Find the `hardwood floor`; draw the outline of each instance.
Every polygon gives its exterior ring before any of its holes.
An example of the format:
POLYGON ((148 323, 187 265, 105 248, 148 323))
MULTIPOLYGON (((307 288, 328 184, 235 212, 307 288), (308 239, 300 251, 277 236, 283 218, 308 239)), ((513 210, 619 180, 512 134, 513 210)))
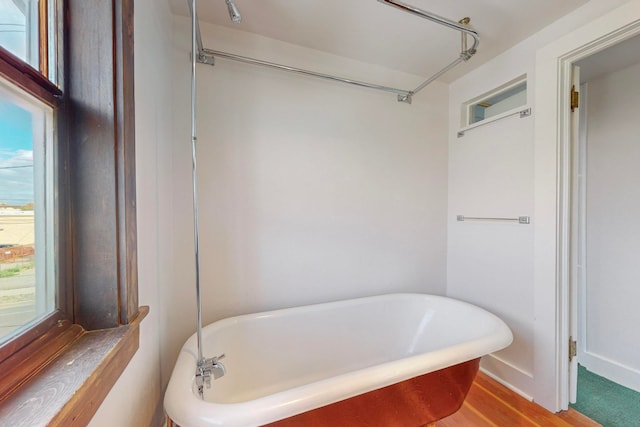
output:
POLYGON ((435 427, 544 427, 548 426, 567 427, 593 427, 602 425, 571 409, 557 414, 551 413, 538 405, 523 398, 500 384, 479 371, 462 408, 452 415, 435 423, 435 427))

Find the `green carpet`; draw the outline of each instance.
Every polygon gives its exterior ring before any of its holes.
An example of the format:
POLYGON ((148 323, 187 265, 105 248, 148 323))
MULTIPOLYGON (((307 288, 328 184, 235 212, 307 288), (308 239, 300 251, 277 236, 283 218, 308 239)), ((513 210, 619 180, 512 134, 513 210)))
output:
POLYGON ((593 373, 579 365, 578 370, 578 384, 577 403, 570 406, 577 411, 600 423, 605 427, 640 427, 640 393, 615 383, 593 373))

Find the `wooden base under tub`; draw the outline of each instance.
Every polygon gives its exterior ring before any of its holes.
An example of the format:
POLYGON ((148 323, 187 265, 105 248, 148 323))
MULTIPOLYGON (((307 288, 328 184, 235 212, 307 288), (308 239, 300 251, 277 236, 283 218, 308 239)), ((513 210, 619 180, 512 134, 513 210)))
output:
MULTIPOLYGON (((300 414, 266 425, 266 427, 323 427, 337 425, 351 427, 393 426, 412 427, 419 427, 427 425, 452 414, 460 408, 478 371, 480 359, 479 358, 444 369, 413 378, 300 414)), ((169 419, 167 427, 179 427, 169 419)))

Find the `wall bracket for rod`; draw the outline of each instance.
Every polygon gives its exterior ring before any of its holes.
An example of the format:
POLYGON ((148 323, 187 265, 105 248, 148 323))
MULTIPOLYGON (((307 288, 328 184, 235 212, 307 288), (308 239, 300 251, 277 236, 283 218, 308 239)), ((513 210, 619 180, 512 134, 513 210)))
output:
POLYGON ((397 97, 397 101, 409 104, 413 103, 412 102, 412 94, 398 94, 397 97))
POLYGON ((196 60, 199 63, 214 66, 215 64, 215 58, 213 55, 207 54, 203 52, 199 52, 199 53, 196 60))

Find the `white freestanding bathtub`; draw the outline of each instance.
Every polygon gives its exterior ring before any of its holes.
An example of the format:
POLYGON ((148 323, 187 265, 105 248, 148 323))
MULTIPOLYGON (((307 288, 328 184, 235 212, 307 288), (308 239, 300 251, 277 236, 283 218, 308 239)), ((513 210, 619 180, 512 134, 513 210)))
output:
POLYGON ((446 411, 415 419, 416 424, 432 422, 458 410, 477 371, 480 357, 508 346, 513 336, 505 323, 489 312, 469 304, 448 298, 421 294, 392 294, 267 312, 224 319, 203 328, 203 352, 206 358, 225 353, 226 375, 212 382, 203 399, 198 396, 195 385, 197 354, 195 334, 186 342, 179 355, 163 401, 171 424, 186 427, 217 426, 257 426, 277 422, 273 425, 311 425, 309 420, 301 417, 313 415, 324 409, 335 410, 327 415, 334 425, 384 425, 381 402, 391 401, 397 413, 401 400, 407 401, 406 413, 421 405, 432 412, 439 398, 456 395, 458 401, 446 411), (406 393, 407 389, 425 402, 418 404, 415 396, 395 398, 381 393, 406 393), (336 418, 345 412, 349 422, 340 423, 336 418), (462 370, 464 378, 458 379, 454 369, 462 370), (367 424, 366 416, 379 422, 367 424), (365 415, 353 415, 359 407, 365 415), (350 404, 354 398, 363 400, 350 404))

